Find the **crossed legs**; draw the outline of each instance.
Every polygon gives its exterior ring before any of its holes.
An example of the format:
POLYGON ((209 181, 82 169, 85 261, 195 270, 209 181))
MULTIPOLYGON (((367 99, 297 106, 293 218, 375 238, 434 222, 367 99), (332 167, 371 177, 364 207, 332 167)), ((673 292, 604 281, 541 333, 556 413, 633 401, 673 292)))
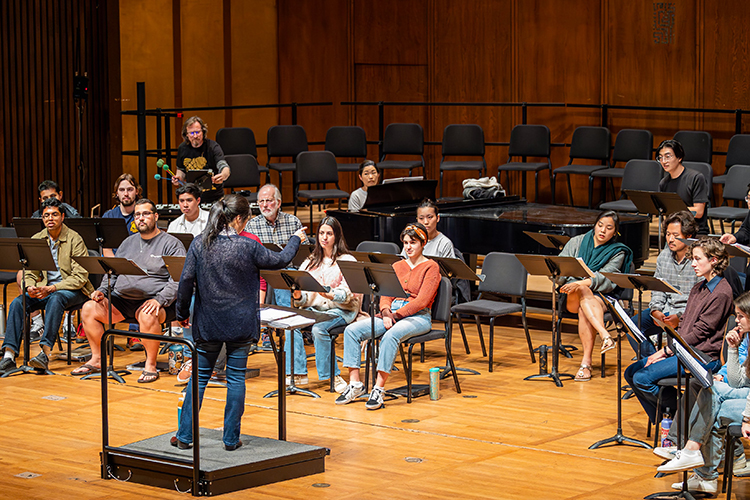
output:
POLYGON ((593 293, 589 287, 580 287, 574 292, 567 294, 566 306, 568 311, 578 315, 578 333, 582 343, 582 351, 583 355, 581 364, 591 368, 592 363, 592 359, 596 336, 599 335, 604 342, 610 335, 604 324, 604 316, 605 306, 601 298, 593 293))

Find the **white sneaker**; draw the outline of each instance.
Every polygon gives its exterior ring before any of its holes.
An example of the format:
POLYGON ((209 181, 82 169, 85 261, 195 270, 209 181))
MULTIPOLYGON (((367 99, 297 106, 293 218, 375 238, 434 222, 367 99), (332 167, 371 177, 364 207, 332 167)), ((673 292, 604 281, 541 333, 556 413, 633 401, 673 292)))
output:
POLYGON ((657 472, 678 472, 700 467, 704 465, 704 460, 700 451, 683 449, 675 452, 675 457, 667 463, 658 467, 657 472))
MULTIPOLYGON (((694 473, 688 479, 688 490, 693 491, 704 492, 713 494, 717 493, 718 482, 716 479, 712 480, 706 480, 694 473)), ((683 482, 673 483, 671 488, 678 490, 682 490, 683 482)))
POLYGON ((341 394, 345 391, 347 386, 348 386, 347 382, 339 375, 337 375, 334 379, 334 389, 337 393, 341 394))
POLYGON ((384 388, 373 387, 368 400, 365 405, 368 410, 376 410, 382 408, 384 404, 384 388))
POLYGON ((41 313, 33 318, 30 327, 30 332, 32 336, 39 333, 43 330, 44 326, 44 322, 41 313))
POLYGON ((364 394, 365 390, 364 384, 360 382, 356 383, 351 383, 347 386, 342 394, 336 399, 335 404, 340 405, 348 404, 363 394, 364 394))
POLYGON ((668 447, 657 447, 652 450, 654 454, 666 460, 672 460, 675 456, 677 450, 677 446, 670 446, 668 447))
MULTIPOLYGON (((294 384, 295 386, 299 386, 308 385, 309 383, 309 379, 307 375, 299 375, 295 374, 294 379, 294 384)), ((289 386, 291 385, 291 378, 288 374, 286 377, 286 385, 289 386)))

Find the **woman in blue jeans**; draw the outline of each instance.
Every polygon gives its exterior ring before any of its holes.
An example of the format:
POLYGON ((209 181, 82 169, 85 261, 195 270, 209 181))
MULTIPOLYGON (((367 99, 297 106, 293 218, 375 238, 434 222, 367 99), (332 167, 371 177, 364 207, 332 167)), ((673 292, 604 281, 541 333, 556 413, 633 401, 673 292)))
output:
POLYGON ((356 261, 347 248, 340 223, 333 217, 324 217, 320 222, 315 246, 310 256, 300 265, 300 270, 307 271, 324 287, 328 287, 330 291, 323 293, 294 291, 293 296, 295 307, 304 308, 326 314, 331 319, 313 324, 312 331, 315 348, 315 358, 319 381, 328 380, 334 375, 334 389, 341 394, 348 384, 340 377, 337 362, 333 360, 335 373, 331 375, 331 339, 328 332, 333 328, 351 323, 359 316, 370 317, 361 312, 362 295, 352 293, 338 265, 338 261, 356 261))
MULTIPOLYGON (((697 276, 704 279, 697 283, 691 290, 678 331, 684 340, 694 348, 699 350, 712 360, 704 366, 714 373, 720 366, 720 353, 723 341, 723 329, 731 310, 732 300, 732 289, 722 275, 728 264, 728 256, 723 244, 716 240, 703 237, 691 246, 692 267, 697 276)), ((677 376, 678 362, 668 346, 631 365, 625 370, 624 376, 638 398, 652 423, 657 423, 656 402, 659 389, 657 382, 664 378, 677 376)), ((662 407, 676 409, 676 391, 671 387, 664 391, 664 402, 662 407)))
MULTIPOLYGON (((407 259, 394 263, 393 268, 408 298, 398 299, 391 297, 380 297, 380 314, 375 319, 375 337, 380 339, 379 356, 377 362, 378 373, 376 382, 366 404, 368 410, 377 410, 383 406, 384 386, 391 370, 401 341, 431 331, 431 307, 437 292, 440 282, 439 268, 436 262, 428 259, 422 253, 425 243, 429 240, 425 226, 417 222, 409 225, 400 233, 407 259)), ((344 366, 349 369, 349 383, 342 395, 337 398, 336 404, 347 404, 364 393, 364 386, 360 380, 361 342, 371 338, 371 319, 365 319, 349 325, 344 332, 344 366)))
MULTIPOLYGON (((750 364, 746 361, 743 366, 739 364, 738 349, 744 337, 750 330, 750 292, 746 292, 735 300, 737 327, 725 335, 728 344, 727 357, 727 383, 716 381, 711 387, 702 389, 691 412, 689 426, 689 439, 682 450, 676 451, 673 458, 667 463, 657 468, 658 472, 677 472, 694 468, 694 473, 688 480, 688 489, 712 493, 717 493, 718 467, 723 454, 723 438, 728 424, 744 421, 743 412, 748 404, 748 397, 750 393, 750 364)), ((671 450, 657 447, 653 453, 665 458, 671 450)), ((674 489, 682 489, 682 482, 673 484, 674 489)))
MULTIPOLYGON (((238 195, 227 195, 213 205, 206 228, 200 237, 194 239, 188 251, 180 281, 176 303, 177 320, 185 327, 189 323, 191 299, 195 290, 192 332, 197 351, 199 406, 221 348, 226 344, 227 356, 227 391, 223 431, 223 442, 226 450, 231 451, 240 447, 240 421, 244 411, 246 365, 250 344, 259 338, 259 269, 280 269, 286 266, 294 256, 304 235, 304 228, 295 232, 282 252, 277 253, 267 249, 257 242, 239 235, 248 219, 250 211, 248 200, 238 195)), ((171 444, 181 449, 189 449, 193 439, 192 404, 192 384, 196 382, 192 377, 188 384, 177 434, 171 438, 171 444)))

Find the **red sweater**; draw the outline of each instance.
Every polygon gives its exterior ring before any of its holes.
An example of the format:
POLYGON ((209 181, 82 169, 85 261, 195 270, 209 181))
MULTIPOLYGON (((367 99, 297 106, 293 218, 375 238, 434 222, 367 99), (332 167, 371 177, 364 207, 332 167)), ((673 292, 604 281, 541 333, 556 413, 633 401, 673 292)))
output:
MULTIPOLYGON (((243 231, 238 234, 241 236, 246 237, 251 239, 255 241, 259 244, 262 244, 259 238, 254 234, 243 230, 243 231)), ((267 291, 267 284, 265 280, 261 277, 260 280, 260 290, 263 291, 267 291)))
MULTIPOLYGON (((392 265, 405 292, 409 294, 408 303, 393 314, 394 319, 398 320, 415 314, 421 310, 432 306, 435 297, 441 280, 438 263, 430 259, 418 265, 412 269, 406 260, 401 260, 392 265)), ((380 303, 380 310, 390 310, 394 297, 382 296, 380 303)))

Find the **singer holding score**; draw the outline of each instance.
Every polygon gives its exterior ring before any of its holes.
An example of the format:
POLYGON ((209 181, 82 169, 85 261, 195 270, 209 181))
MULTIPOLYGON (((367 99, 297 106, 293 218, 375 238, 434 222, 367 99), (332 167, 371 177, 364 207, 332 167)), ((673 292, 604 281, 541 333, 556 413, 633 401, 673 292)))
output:
POLYGON ((208 132, 206 125, 200 117, 194 116, 189 118, 184 122, 181 133, 184 141, 178 148, 177 161, 177 169, 172 179, 173 184, 177 185, 186 180, 186 170, 212 170, 211 187, 204 187, 201 196, 204 203, 212 203, 223 196, 223 182, 229 178, 231 170, 224 158, 224 154, 218 143, 206 137, 208 132))

